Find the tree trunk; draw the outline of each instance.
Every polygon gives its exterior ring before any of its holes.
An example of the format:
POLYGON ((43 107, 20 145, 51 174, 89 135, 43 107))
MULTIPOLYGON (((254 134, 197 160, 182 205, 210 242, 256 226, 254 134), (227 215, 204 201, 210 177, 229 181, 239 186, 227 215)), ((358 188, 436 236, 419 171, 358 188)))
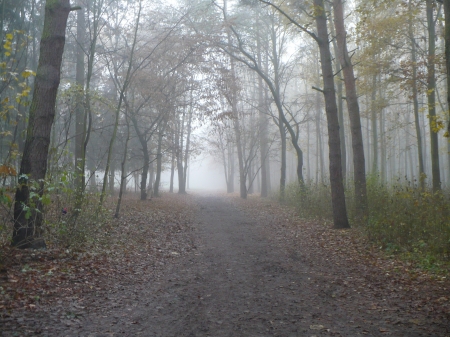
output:
POLYGON ((435 51, 436 47, 435 44, 436 40, 434 16, 433 14, 434 8, 434 0, 426 0, 427 23, 428 35, 428 48, 427 71, 427 86, 428 108, 430 131, 431 162, 432 168, 432 181, 433 191, 437 191, 441 189, 440 173, 439 160, 438 137, 437 131, 435 130, 436 118, 436 91, 435 66, 436 58, 435 51))
POLYGON ((108 172, 110 168, 113 147, 116 137, 118 126, 121 108, 125 95, 127 89, 129 84, 132 66, 135 49, 137 42, 137 37, 139 25, 141 10, 142 9, 141 2, 139 2, 139 10, 137 16, 134 33, 133 41, 129 58, 128 67, 126 75, 121 89, 119 95, 119 101, 115 111, 115 120, 113 128, 113 133, 109 144, 104 177, 103 182, 102 192, 101 192, 99 205, 102 206, 106 193, 106 189, 108 172))
MULTIPOLYGON (((445 53, 446 61, 447 81, 447 110, 450 109, 450 1, 444 0, 443 3, 444 3, 445 25, 445 53)), ((450 137, 450 110, 449 110, 448 117, 447 138, 450 137)), ((450 142, 448 145, 449 146, 450 142)))
POLYGON ((346 98, 350 122, 352 141, 353 156, 354 176, 356 203, 357 208, 364 214, 366 212, 367 204, 366 178, 365 167, 365 160, 361 124, 359 104, 356 89, 356 80, 354 74, 353 66, 348 52, 346 40, 346 32, 344 22, 344 13, 342 0, 333 0, 336 34, 336 39, 338 47, 338 56, 344 76, 344 80, 346 91, 346 98))
POLYGON ((178 194, 186 194, 185 187, 184 179, 183 160, 184 137, 185 115, 185 111, 183 111, 182 119, 177 121, 178 125, 177 132, 175 137, 176 149, 176 162, 177 166, 178 184, 178 194))
POLYGON ((372 174, 378 174, 378 144, 377 111, 376 97, 377 83, 377 73, 372 74, 372 82, 371 105, 371 124, 372 146, 372 174))
MULTIPOLYGON (((228 165, 228 178, 227 193, 234 193, 235 175, 235 161, 234 148, 230 139, 228 139, 227 143, 228 165)), ((227 138, 230 138, 229 137, 227 134, 227 138)))
POLYGON ((314 0, 316 15, 315 17, 317 29, 317 41, 319 45, 322 73, 324 86, 323 91, 325 99, 326 111, 328 123, 330 179, 332 197, 333 219, 335 228, 348 228, 349 226, 347 215, 344 190, 342 175, 340 146, 339 129, 338 114, 336 100, 336 95, 334 85, 334 78, 330 48, 328 37, 327 20, 323 0, 314 0))
MULTIPOLYGON (((258 103, 259 125, 260 158, 260 162, 261 168, 260 172, 261 176, 260 196, 264 198, 268 196, 267 172, 268 150, 268 119, 265 113, 264 114, 265 109, 263 81, 259 75, 258 78, 258 103)), ((260 36, 261 35, 257 34, 257 54, 258 66, 262 69, 262 56, 260 36)), ((259 26, 259 19, 258 24, 259 26)))
POLYGON ((148 195, 147 194, 147 183, 149 168, 150 159, 149 155, 148 142, 146 136, 141 131, 139 127, 138 121, 135 115, 130 114, 130 118, 132 122, 138 139, 141 146, 143 157, 143 166, 141 179, 140 186, 140 200, 146 200, 148 195))
MULTIPOLYGON (((186 193, 187 181, 187 173, 189 161, 190 149, 190 141, 192 126, 192 120, 193 114, 192 107, 190 107, 189 115, 188 119, 186 141, 184 159, 184 167, 183 176, 184 190, 186 193)), ((192 91, 191 93, 191 103, 192 101, 192 91)))
POLYGON ((140 200, 147 200, 148 195, 147 194, 147 181, 149 172, 150 158, 147 140, 144 139, 144 142, 142 143, 143 161, 143 165, 141 178, 140 187, 140 200))
POLYGON ((324 170, 324 157, 322 140, 321 119, 320 95, 317 92, 316 99, 316 114, 315 118, 316 128, 316 156, 317 154, 316 163, 316 183, 324 184, 325 175, 324 170))
MULTIPOLYGON (((344 124, 344 109, 343 98, 344 100, 343 83, 342 85, 343 80, 341 72, 342 72, 342 66, 339 59, 340 53, 338 45, 336 42, 337 38, 335 28, 336 23, 330 25, 331 35, 336 38, 332 42, 335 55, 335 71, 337 79, 336 83, 337 89, 338 118, 340 127, 339 132, 340 132, 341 150, 341 159, 342 173, 344 184, 345 184, 347 177, 346 156, 347 158, 346 149, 345 129, 344 124)), ((334 20, 337 20, 335 13, 335 18, 334 20)), ((326 10, 329 10, 328 6, 326 10)))
POLYGON ((156 172, 156 176, 154 184, 154 197, 159 197, 160 195, 159 190, 161 177, 162 169, 162 144, 165 128, 167 122, 163 122, 164 124, 165 125, 161 125, 158 135, 157 154, 156 152, 157 159, 156 166, 157 164, 156 172))
MULTIPOLYGON (((286 133, 284 125, 283 120, 280 118, 278 122, 278 126, 280 135, 281 146, 280 151, 280 185, 280 202, 284 202, 285 201, 285 197, 286 175, 286 133)), ((279 117, 281 117, 280 114, 279 117)))
MULTIPOLYGON (((173 148, 172 149, 171 162, 170 175, 169 192, 172 193, 173 193, 174 189, 174 181, 175 163, 176 156, 175 149, 175 137, 176 136, 172 135, 172 144, 173 148)), ((175 131, 176 133, 176 130, 175 131)))
POLYGON ((43 32, 41 40, 39 62, 34 87, 33 97, 30 107, 27 134, 19 175, 19 186, 16 191, 14 209, 14 227, 12 239, 12 245, 22 248, 45 248, 45 242, 42 237, 43 205, 40 199, 44 191, 44 180, 46 175, 49 144, 52 126, 54 119, 56 98, 60 80, 60 72, 65 40, 65 34, 68 16, 70 9, 70 0, 47 0, 45 6, 45 16, 43 32), (39 184, 38 197, 30 198, 30 184, 39 184))
POLYGON ((425 188, 424 167, 422 137, 421 133, 419 115, 418 91, 417 84, 418 81, 417 76, 417 67, 416 44, 413 28, 412 5, 411 0, 409 0, 409 35, 411 46, 412 75, 412 90, 413 106, 415 127, 417 142, 418 159, 419 167, 419 178, 420 185, 422 192, 425 188))
POLYGON ((127 133, 123 158, 121 164, 121 175, 119 192, 118 199, 114 216, 115 218, 119 218, 120 209, 123 195, 126 188, 126 183, 127 177, 126 170, 126 166, 128 151, 128 146, 130 138, 130 127, 128 117, 126 117, 127 133))
POLYGON ((78 197, 82 197, 80 195, 84 189, 85 184, 84 173, 84 167, 82 167, 83 156, 84 136, 85 132, 84 117, 85 113, 84 108, 84 87, 85 73, 84 50, 83 50, 85 43, 85 12, 83 8, 77 12, 77 39, 76 62, 76 96, 75 139, 75 180, 78 197))

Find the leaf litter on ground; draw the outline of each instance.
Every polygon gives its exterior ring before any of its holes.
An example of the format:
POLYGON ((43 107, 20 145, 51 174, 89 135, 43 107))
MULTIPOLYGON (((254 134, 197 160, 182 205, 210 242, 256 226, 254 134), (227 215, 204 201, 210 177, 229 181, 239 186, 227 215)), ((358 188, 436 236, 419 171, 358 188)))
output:
MULTIPOLYGON (((0 269, 0 324, 2 328, 0 335, 7 335, 21 331, 20 335, 31 335, 45 331, 45 322, 39 322, 39 317, 48 316, 69 326, 80 323, 79 318, 85 314, 87 310, 94 310, 95 303, 90 303, 93 293, 103 297, 105 293, 114 295, 114 280, 119 277, 126 283, 127 279, 144 283, 149 276, 157 274, 170 259, 179 258, 194 249, 191 224, 196 210, 195 202, 187 196, 164 194, 162 198, 155 198, 145 201, 141 201, 132 196, 126 198, 123 202, 122 213, 119 219, 110 219, 104 227, 99 228, 98 235, 91 243, 83 248, 74 249, 49 245, 48 250, 19 250, 6 245, 1 248, 3 262, 0 269)), ((116 303, 120 302, 120 289, 115 289, 116 303)), ((111 201, 110 208, 115 207, 111 201)))
POLYGON ((345 302, 345 306, 354 305, 356 310, 363 309, 370 319, 370 312, 377 311, 383 313, 388 322, 390 318, 389 312, 397 312, 405 316, 403 321, 392 322, 396 324, 404 323, 420 326, 425 330, 424 322, 431 320, 447 326, 449 332, 450 312, 450 284, 449 275, 436 275, 423 270, 409 261, 407 262, 385 253, 371 243, 358 228, 343 230, 332 230, 332 223, 322 220, 309 220, 301 219, 293 208, 283 206, 273 200, 251 196, 245 202, 236 197, 233 202, 250 216, 261 223, 270 222, 267 235, 274 240, 299 262, 309 267, 307 272, 314 273, 320 293, 345 302), (362 298, 361 303, 353 303, 349 298, 362 298), (359 297, 354 297, 352 293, 357 293, 359 297))

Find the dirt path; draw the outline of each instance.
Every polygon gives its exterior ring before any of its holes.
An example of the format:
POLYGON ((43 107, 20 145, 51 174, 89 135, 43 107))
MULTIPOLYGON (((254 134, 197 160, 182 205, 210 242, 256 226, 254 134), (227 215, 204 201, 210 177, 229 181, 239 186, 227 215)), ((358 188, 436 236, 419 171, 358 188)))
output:
MULTIPOLYGON (((307 261, 308 247, 282 247, 274 236, 279 234, 272 226, 273 219, 270 215, 263 217, 250 217, 229 198, 214 196, 197 197, 199 211, 193 225, 194 250, 162 266, 161 273, 147 275, 141 272, 140 277, 124 277, 120 275, 109 281, 108 291, 91 294, 91 306, 82 309, 76 319, 66 323, 66 327, 58 326, 47 327, 43 336, 148 336, 169 337, 173 336, 200 337, 280 336, 284 337, 317 336, 450 336, 448 322, 441 322, 425 315, 417 314, 392 302, 381 295, 376 299, 353 288, 351 282, 352 276, 345 270, 333 280, 324 276, 327 271, 307 261)), ((334 269, 330 266, 329 273, 340 273, 340 268, 334 269)), ((176 257, 179 253, 175 251, 171 253, 176 257)))
POLYGON ((113 334, 132 336, 136 335, 165 337, 174 336, 213 336, 217 337, 226 336, 327 336, 446 336, 445 327, 441 325, 432 326, 432 321, 424 322, 424 329, 410 321, 402 312, 395 311, 378 313, 369 307, 357 307, 368 302, 356 293, 344 296, 344 287, 326 285, 324 277, 312 267, 302 263, 301 255, 288 254, 265 235, 271 232, 267 227, 271 223, 256 222, 248 217, 227 199, 210 196, 199 198, 200 211, 195 223, 198 244, 195 252, 169 266, 160 280, 149 280, 149 284, 123 286, 123 296, 128 302, 127 307, 110 305, 110 309, 94 319, 80 331, 80 335, 97 332, 94 336, 113 334))

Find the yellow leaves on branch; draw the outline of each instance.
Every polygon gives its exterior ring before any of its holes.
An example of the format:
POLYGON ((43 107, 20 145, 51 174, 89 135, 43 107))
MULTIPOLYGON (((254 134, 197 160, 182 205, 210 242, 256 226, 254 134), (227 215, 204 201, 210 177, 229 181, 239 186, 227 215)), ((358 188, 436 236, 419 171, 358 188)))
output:
POLYGON ((31 76, 36 76, 36 73, 34 71, 27 69, 25 70, 21 73, 21 76, 26 79, 27 78, 31 76))
POLYGON ((427 117, 430 119, 430 123, 431 129, 434 133, 437 133, 445 128, 445 123, 443 119, 439 116, 434 116, 432 117, 428 115, 427 117))
POLYGON ((6 33, 6 40, 3 46, 3 47, 5 51, 5 56, 9 57, 11 54, 12 47, 12 43, 13 37, 14 37, 12 33, 8 33, 7 35, 6 33))

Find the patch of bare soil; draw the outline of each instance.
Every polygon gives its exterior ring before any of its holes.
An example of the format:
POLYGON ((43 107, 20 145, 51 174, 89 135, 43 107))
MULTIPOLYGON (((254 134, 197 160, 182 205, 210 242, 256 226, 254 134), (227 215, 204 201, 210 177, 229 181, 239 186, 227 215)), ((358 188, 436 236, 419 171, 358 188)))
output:
POLYGON ((2 289, 0 329, 3 336, 29 336, 38 334, 47 336, 244 336, 450 336, 448 308, 448 281, 430 279, 425 276, 407 272, 394 272, 402 266, 394 266, 371 251, 351 232, 334 231, 317 223, 301 221, 293 212, 270 202, 253 199, 245 201, 221 196, 165 196, 161 199, 147 202, 127 201, 126 214, 114 225, 113 244, 108 253, 94 256, 68 253, 64 258, 46 251, 36 259, 28 252, 8 268, 8 277, 0 283, 2 289), (34 279, 38 280, 35 289, 25 295, 19 290, 34 279), (28 299, 36 294, 41 298, 33 303, 28 299), (24 260, 29 265, 24 272, 24 260))

